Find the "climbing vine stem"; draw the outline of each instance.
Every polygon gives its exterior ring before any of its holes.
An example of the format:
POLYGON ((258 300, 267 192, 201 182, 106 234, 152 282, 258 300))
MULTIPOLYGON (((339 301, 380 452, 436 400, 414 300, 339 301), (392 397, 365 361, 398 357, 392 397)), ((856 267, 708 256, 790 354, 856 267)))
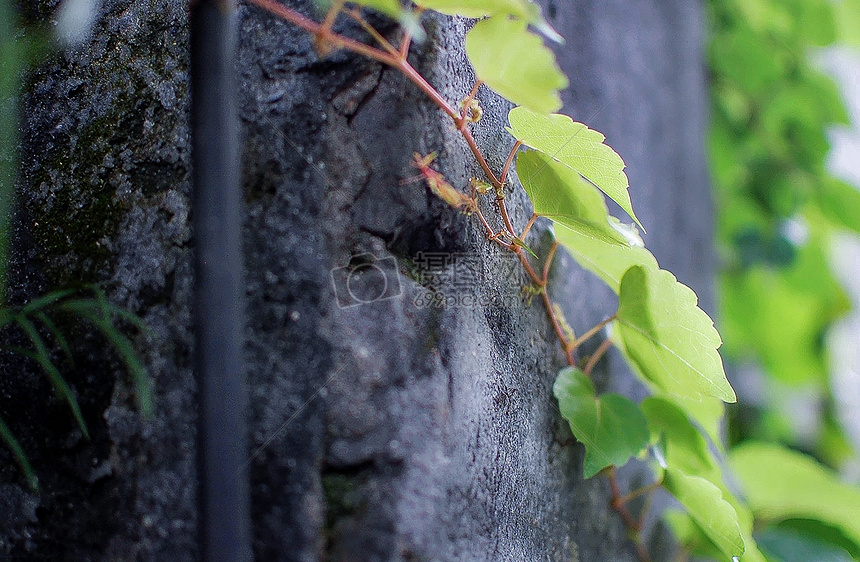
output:
POLYGON ((603 320, 579 337, 574 341, 570 343, 570 347, 574 350, 578 348, 583 343, 599 333, 605 326, 613 321, 617 318, 617 315, 613 315, 603 320))
MULTIPOLYGON (((508 174, 514 158, 517 152, 523 143, 521 141, 517 140, 511 150, 506 160, 500 176, 501 182, 506 182, 508 174)), ((533 219, 530 221, 528 226, 531 226, 533 219)), ((534 214, 533 217, 537 217, 534 214)))
MULTIPOLYGON (((487 234, 487 239, 516 254, 540 296, 554 331, 562 347, 566 361, 572 367, 577 366, 575 351, 579 345, 597 334, 609 323, 616 319, 615 315, 604 320, 576 339, 569 337, 558 308, 554 305, 547 289, 550 270, 558 248, 558 242, 553 243, 546 258, 540 276, 530 263, 523 239, 530 230, 538 215, 533 213, 518 238, 506 204, 505 183, 517 152, 523 143, 517 139, 508 155, 498 177, 493 171, 474 139, 469 126, 476 121, 472 105, 482 84, 481 80, 476 80, 471 90, 461 102, 459 111, 442 96, 407 60, 411 39, 408 32, 404 31, 398 48, 363 18, 358 8, 346 9, 344 0, 336 0, 320 24, 287 7, 272 0, 245 0, 307 31, 312 35, 318 52, 325 54, 334 48, 342 48, 397 69, 424 93, 441 110, 451 118, 495 192, 495 203, 503 224, 502 230, 497 234, 478 205, 478 190, 473 186, 465 211, 476 215, 487 234), (383 48, 373 47, 332 31, 335 20, 341 11, 354 20, 383 48), (509 238, 511 242, 504 242, 503 237, 509 238)), ((628 529, 640 562, 650 562, 650 558, 640 536, 641 524, 628 512, 627 503, 637 492, 622 496, 614 465, 606 470, 611 492, 610 506, 617 512, 628 529)), ((428 169, 432 158, 422 159, 416 155, 418 166, 428 181, 439 182, 450 188, 439 173, 428 169)), ((584 370, 588 375, 611 344, 606 338, 589 359, 584 370)))
POLYGON ((613 508, 621 517, 629 531, 631 540, 634 544, 637 555, 641 562, 650 562, 650 556, 641 538, 641 520, 634 519, 627 507, 625 496, 622 495, 616 472, 615 466, 611 466, 605 470, 609 480, 611 496, 610 503, 613 508))

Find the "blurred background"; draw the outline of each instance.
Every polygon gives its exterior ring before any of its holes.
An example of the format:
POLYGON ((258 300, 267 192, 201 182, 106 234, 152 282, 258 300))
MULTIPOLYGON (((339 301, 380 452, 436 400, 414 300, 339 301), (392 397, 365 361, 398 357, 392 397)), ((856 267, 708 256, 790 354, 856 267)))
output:
MULTIPOLYGON (((860 127, 860 2, 849 0, 711 0, 707 3, 709 32, 708 60, 712 108, 708 150, 717 210, 717 243, 721 264, 718 287, 720 309, 717 322, 724 339, 723 355, 734 365, 729 374, 740 400, 728 409, 728 448, 753 440, 779 443, 810 455, 838 473, 843 484, 860 484, 860 312, 860 127)), ((828 512, 828 498, 820 495, 820 516, 789 507, 770 521, 755 521, 761 548, 779 560, 857 560, 860 553, 851 524, 828 512)))
POLYGON ((725 341, 724 353, 736 364, 734 380, 741 402, 730 410, 729 444, 752 438, 778 441, 807 452, 854 481, 860 479, 857 451, 860 444, 860 327, 855 310, 859 295, 860 212, 860 4, 854 1, 804 0, 710 0, 709 7, 710 43, 708 50, 712 114, 708 148, 718 214, 717 244, 721 259, 719 324, 725 341))

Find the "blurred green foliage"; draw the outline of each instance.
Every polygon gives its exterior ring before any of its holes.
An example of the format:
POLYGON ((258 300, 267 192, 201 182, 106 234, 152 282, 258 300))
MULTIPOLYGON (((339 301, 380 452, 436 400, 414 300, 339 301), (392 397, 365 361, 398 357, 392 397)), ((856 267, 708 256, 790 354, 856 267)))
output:
MULTIPOLYGON (((841 231, 860 232, 860 190, 829 174, 825 165, 830 148, 827 131, 830 126, 850 124, 838 87, 813 62, 818 49, 835 44, 860 46, 860 0, 708 0, 710 39, 708 50, 712 107, 708 147, 717 207, 717 242, 723 265, 719 278, 721 331, 727 356, 738 362, 757 362, 765 376, 763 393, 754 404, 742 401, 728 409, 730 458, 744 460, 735 467, 753 511, 758 542, 769 561, 822 560, 858 560, 860 538, 843 530, 860 520, 860 490, 842 483, 825 465, 837 470, 845 459, 858 457, 833 413, 825 335, 829 327, 848 312, 852 304, 831 271, 831 246, 834 234, 841 231), (792 412, 780 395, 794 392, 824 406, 817 408, 817 436, 798 435, 792 412), (821 463, 764 442, 774 441, 809 452, 821 463), (822 489, 807 490, 811 474, 822 489), (843 511, 833 508, 836 499, 849 503, 843 511)), ((693 547, 693 551, 706 555, 707 549, 693 547)))
POLYGON ((850 25, 851 14, 860 15, 859 0, 710 0, 711 41, 708 52, 712 90, 712 123, 708 145, 718 211, 718 244, 724 265, 720 278, 722 329, 728 355, 737 359, 756 358, 771 378, 790 385, 805 385, 825 392, 829 386, 824 341, 825 330, 850 309, 850 301, 830 271, 830 238, 839 228, 860 232, 860 191, 829 174, 824 163, 830 149, 826 128, 838 124, 848 124, 848 116, 837 87, 829 77, 817 69, 810 56, 814 49, 837 42, 856 43, 860 40, 860 25, 850 25))

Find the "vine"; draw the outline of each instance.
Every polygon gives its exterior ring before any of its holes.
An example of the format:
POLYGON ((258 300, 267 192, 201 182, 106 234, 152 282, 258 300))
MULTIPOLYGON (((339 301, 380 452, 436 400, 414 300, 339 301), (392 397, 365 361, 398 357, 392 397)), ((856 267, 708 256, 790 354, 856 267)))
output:
POLYGON ((752 536, 753 520, 750 510, 725 484, 721 460, 708 441, 719 444, 718 426, 723 414, 723 403, 736 401, 717 350, 722 342, 711 320, 698 306, 695 293, 662 268, 641 241, 636 228, 609 215, 604 196, 610 197, 642 228, 633 210, 622 158, 604 142, 604 135, 560 113, 560 91, 569 84, 540 35, 557 42, 561 39, 530 0, 415 0, 416 6, 401 6, 399 0, 332 1, 320 23, 273 0, 244 0, 309 32, 320 57, 341 48, 384 64, 401 72, 449 117, 465 141, 485 177, 471 181, 467 194, 453 186, 432 166, 436 155, 415 155, 413 162, 432 193, 456 210, 475 216, 488 241, 516 255, 541 301, 568 364, 557 376, 553 391, 575 438, 585 446, 584 476, 606 475, 611 492, 610 505, 624 522, 640 560, 651 560, 641 535, 644 512, 635 516, 629 502, 663 488, 676 498, 686 512, 668 511, 667 518, 684 544, 694 536, 703 546, 697 552, 752 561, 765 561, 752 536), (446 99, 407 61, 412 38, 422 33, 419 20, 426 10, 479 19, 465 37, 465 50, 477 76, 473 88, 455 103, 446 99), (600 277, 618 296, 618 310, 580 336, 575 335, 551 297, 548 279, 559 245, 568 251, 582 267, 600 277), (499 173, 493 170, 474 139, 470 127, 482 117, 476 95, 483 85, 516 104, 507 117, 514 144, 499 173), (597 394, 590 373, 612 344, 619 349, 652 395, 638 404, 617 393, 597 394), (655 475, 654 483, 624 493, 616 474, 633 456, 648 461, 655 475), (530 198, 535 212, 521 229, 513 224, 507 206, 507 192, 512 188, 511 171, 530 198), (539 216, 552 221, 555 240, 542 260, 526 244, 527 235, 539 216), (401 22, 398 40, 390 39, 373 27, 362 14, 367 7, 401 22), (350 17, 373 39, 371 45, 332 30, 340 16, 350 17), (590 357, 580 358, 577 352, 584 342, 610 331, 590 357), (497 216, 488 218, 479 202, 488 197, 497 216))

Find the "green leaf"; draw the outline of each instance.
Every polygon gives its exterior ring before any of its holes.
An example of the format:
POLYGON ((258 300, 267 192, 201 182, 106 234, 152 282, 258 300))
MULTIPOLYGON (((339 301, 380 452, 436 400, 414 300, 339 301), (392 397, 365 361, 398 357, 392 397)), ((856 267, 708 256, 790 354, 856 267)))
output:
MULTIPOLYGON (((679 471, 684 474, 704 478, 721 491, 723 500, 731 506, 735 513, 737 526, 745 548, 742 562, 764 562, 764 557, 758 549, 752 536, 752 514, 725 488, 721 467, 701 433, 691 422, 686 413, 669 399, 652 396, 644 400, 640 406, 648 421, 648 425, 652 433, 652 439, 660 449, 661 465, 670 472, 679 471)), ((675 520, 675 525, 680 525, 679 531, 685 535, 678 538, 693 543, 698 547, 697 554, 706 554, 716 541, 709 539, 701 540, 700 535, 708 536, 711 531, 699 527, 699 523, 690 523, 694 528, 685 527, 675 520)))
POLYGON ((536 259, 540 259, 538 255, 522 240, 520 238, 514 237, 511 241, 514 246, 522 247, 525 250, 536 259))
POLYGON ((848 45, 856 46, 860 45, 860 3, 856 0, 842 0, 832 4, 838 42, 848 45))
POLYGON ((577 232, 567 228, 556 228, 555 232, 556 240, 567 249, 581 266, 601 278, 615 293, 619 292, 622 277, 629 268, 636 265, 655 270, 659 267, 653 255, 644 247, 636 246, 623 246, 577 232))
POLYGON ((690 474, 705 476, 720 472, 716 464, 705 440, 681 409, 666 399, 652 396, 647 398, 640 404, 640 408, 645 416, 653 439, 663 444, 662 455, 669 469, 678 469, 690 474))
POLYGON ((87 313, 100 315, 103 318, 108 318, 114 315, 132 324, 145 334, 149 335, 153 335, 152 331, 139 316, 123 308, 101 299, 97 300, 91 299, 76 299, 67 301, 59 305, 59 308, 65 311, 76 314, 83 314, 87 313))
POLYGON ((66 339, 63 334, 51 319, 42 311, 38 311, 35 315, 38 320, 46 327, 60 346, 69 361, 73 364, 74 360, 70 348, 66 339))
POLYGON ((820 337, 830 324, 850 309, 850 302, 831 272, 828 253, 831 240, 827 234, 828 230, 809 213, 807 222, 810 233, 809 241, 797 250, 796 258, 790 267, 778 269, 760 266, 723 273, 719 279, 723 320, 722 329, 726 343, 726 351, 730 356, 737 357, 754 353, 772 377, 794 385, 806 383, 823 384, 827 376, 827 368, 820 337))
POLYGON ((700 425, 706 434, 718 448, 721 448, 720 426, 725 410, 724 404, 721 400, 711 397, 690 398, 667 393, 653 385, 649 385, 655 396, 666 400, 682 410, 690 419, 700 425))
MULTIPOLYGON (((404 9, 399 0, 356 0, 348 3, 355 4, 375 10, 390 17, 398 21, 402 29, 410 34, 417 42, 421 42, 426 38, 426 34, 415 11, 404 9)), ((327 10, 332 4, 332 0, 326 0, 317 2, 323 9, 327 10)))
POLYGON ((718 560, 723 557, 723 553, 707 535, 689 513, 678 509, 667 509, 663 514, 663 518, 677 540, 691 555, 718 560))
MULTIPOLYGON (((369 8, 373 9, 379 12, 387 15, 395 19, 399 18, 403 9, 399 0, 360 0, 353 3, 369 8)), ((331 4, 330 1, 325 4, 331 4)))
POLYGON ((605 138, 602 134, 589 128, 584 124, 573 121, 570 117, 559 114, 544 115, 531 110, 526 107, 514 107, 509 114, 509 132, 522 143, 546 154, 552 158, 571 168, 596 186, 619 205, 641 227, 641 223, 634 214, 628 191, 629 182, 624 170, 625 164, 619 155, 611 148, 603 142, 605 138))
POLYGON ((776 520, 788 518, 799 518, 814 519, 834 526, 842 530, 848 537, 860 546, 860 488, 840 482, 837 475, 811 458, 778 445, 761 442, 747 442, 732 450, 729 455, 729 463, 745 491, 749 505, 756 517, 766 520, 776 520))
POLYGON ((822 47, 830 45, 836 38, 837 32, 834 16, 830 6, 834 3, 826 0, 818 0, 814 1, 806 0, 798 3, 799 11, 796 16, 799 25, 798 27, 802 37, 805 41, 813 45, 822 47))
POLYGON ((818 208, 827 220, 834 224, 851 230, 860 233, 860 190, 849 184, 834 178, 822 178, 819 184, 819 189, 815 192, 813 201, 817 204, 818 208))
POLYGON ((537 7, 527 0, 417 0, 416 5, 450 15, 458 15, 469 18, 478 18, 500 14, 508 14, 528 21, 537 7))
POLYGON ((758 535, 757 542, 768 553, 770 557, 780 562, 853 562, 854 558, 843 548, 817 539, 817 538, 788 530, 778 529, 770 529, 758 535))
POLYGON ((709 316, 697 306, 697 296, 691 289, 678 282, 670 272, 633 266, 625 274, 621 283, 615 332, 623 343, 624 350, 641 376, 670 393, 688 397, 711 396, 727 402, 734 402, 736 397, 725 375, 721 358, 717 350, 722 341, 709 316))
POLYGON ((63 310, 75 314, 93 323, 109 341, 120 355, 136 386, 138 405, 144 417, 150 417, 153 411, 151 382, 144 366, 131 341, 118 330, 114 324, 114 315, 134 325, 147 335, 152 335, 152 331, 139 316, 108 301, 104 292, 96 286, 91 287, 96 295, 96 299, 77 299, 65 301, 58 306, 63 310))
POLYGON ((15 320, 15 315, 11 312, 7 306, 0 304, 0 331, 15 320))
POLYGON ((505 15, 497 15, 477 23, 467 34, 465 44, 467 55, 475 70, 477 77, 498 93, 516 104, 524 105, 537 112, 547 113, 558 110, 562 105, 559 90, 566 88, 569 82, 556 63, 553 53, 545 46, 540 38, 527 30, 525 21, 510 19, 505 15))
POLYGON ((628 245, 624 235, 610 225, 608 211, 602 194, 573 170, 559 163, 538 151, 529 150, 518 153, 516 167, 517 175, 533 204, 535 213, 551 219, 557 224, 562 225, 586 236, 597 238, 616 245, 628 245))
POLYGON ((781 79, 788 64, 788 56, 784 49, 777 48, 745 25, 740 25, 725 31, 714 34, 709 46, 709 58, 712 68, 722 79, 737 85, 744 91, 752 95, 758 95, 781 79))
POLYGON ((736 511, 724 498, 719 488, 705 478, 686 474, 682 471, 669 469, 664 474, 663 485, 687 510, 692 518, 713 543, 729 558, 743 554, 745 547, 736 511))
POLYGON ((848 538, 843 531, 839 528, 817 520, 801 518, 793 518, 779 521, 776 525, 771 527, 778 530, 812 538, 818 541, 836 546, 848 552, 854 560, 860 560, 860 545, 848 538))
POLYGON ((597 397, 592 381, 581 371, 573 368, 564 368, 559 374, 554 384, 553 391, 559 402, 561 413, 568 422, 574 435, 585 446, 586 451, 583 470, 585 478, 590 478, 607 466, 623 466, 631 456, 638 454, 647 444, 649 437, 646 420, 636 404, 621 395, 610 393, 597 397))
POLYGON ((58 301, 76 292, 76 289, 65 289, 67 290, 56 291, 49 293, 30 302, 20 308, 20 313, 26 315, 38 310, 50 307, 51 306, 58 301))
POLYGON ((525 21, 532 25, 548 38, 559 43, 564 43, 563 39, 543 18, 540 6, 528 0, 416 0, 417 5, 450 15, 458 15, 470 18, 477 18, 502 14, 509 15, 525 21))
POLYGON ((12 1, 0 0, 0 302, 5 302, 6 298, 7 272, 10 237, 9 231, 11 212, 15 195, 14 181, 17 174, 18 116, 18 97, 22 71, 25 62, 20 42, 16 40, 16 7, 12 1))
MULTIPOLYGON (((680 543, 694 556, 714 560, 722 560, 726 557, 721 550, 709 537, 699 524, 689 513, 669 508, 664 514, 664 519, 680 543)), ((751 533, 743 530, 745 524, 741 519, 740 525, 742 529, 741 535, 744 542, 744 555, 730 559, 734 562, 779 562, 772 560, 768 560, 759 549, 751 533)), ((742 513, 734 506, 739 518, 742 519, 742 513)))

